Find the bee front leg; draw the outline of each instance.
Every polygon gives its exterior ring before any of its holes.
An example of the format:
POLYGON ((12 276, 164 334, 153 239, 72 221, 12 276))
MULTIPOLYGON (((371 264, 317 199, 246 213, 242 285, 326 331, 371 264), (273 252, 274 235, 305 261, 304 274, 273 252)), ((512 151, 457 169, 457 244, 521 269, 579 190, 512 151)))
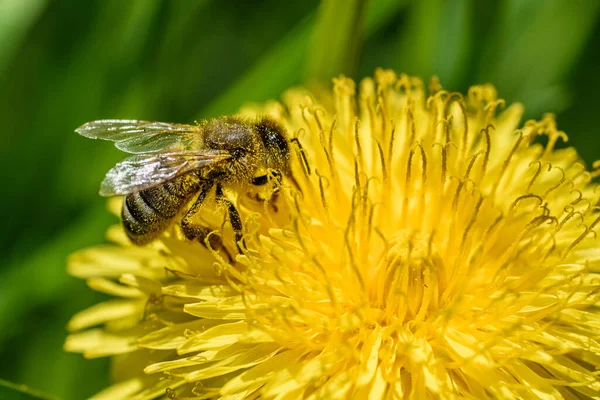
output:
POLYGON ((218 202, 220 202, 226 206, 228 211, 230 222, 235 233, 235 239, 237 248, 239 253, 243 253, 242 248, 246 246, 243 242, 243 231, 242 222, 239 213, 236 208, 234 204, 224 196, 222 187, 220 183, 218 183, 216 189, 216 198, 218 202))
POLYGON ((252 183, 253 185, 258 186, 262 186, 266 185, 269 181, 269 177, 272 176, 274 177, 277 183, 277 184, 274 189, 278 191, 278 187, 282 184, 282 174, 280 171, 276 170, 271 170, 270 173, 253 178, 252 183))
MULTIPOLYGON (((263 186, 267 184, 270 180, 269 179, 270 176, 274 177, 276 183, 273 187, 273 191, 270 197, 270 205, 275 213, 279 210, 276 204, 277 198, 279 193, 279 189, 282 183, 282 173, 277 170, 272 170, 271 172, 264 175, 253 178, 252 184, 256 186, 263 186)), ((265 201, 265 199, 261 196, 257 194, 255 199, 258 201, 265 201)))

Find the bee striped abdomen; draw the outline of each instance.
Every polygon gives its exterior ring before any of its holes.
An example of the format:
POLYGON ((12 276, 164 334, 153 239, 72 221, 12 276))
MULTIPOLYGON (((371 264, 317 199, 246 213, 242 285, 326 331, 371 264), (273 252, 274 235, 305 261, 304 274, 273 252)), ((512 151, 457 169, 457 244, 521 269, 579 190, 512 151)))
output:
POLYGON ((141 245, 146 244, 153 240, 164 231, 172 220, 179 212, 193 193, 199 189, 199 180, 197 176, 191 174, 179 177, 160 185, 138 192, 127 195, 123 204, 122 213, 122 220, 127 235, 134 244, 141 245))

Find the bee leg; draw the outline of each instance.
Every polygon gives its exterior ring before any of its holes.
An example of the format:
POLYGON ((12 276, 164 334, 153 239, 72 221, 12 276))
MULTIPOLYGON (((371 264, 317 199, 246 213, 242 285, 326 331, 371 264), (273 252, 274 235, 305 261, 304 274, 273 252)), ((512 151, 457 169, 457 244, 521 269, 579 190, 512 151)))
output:
POLYGON ((242 222, 239 214, 233 203, 229 200, 225 198, 223 192, 222 187, 220 183, 218 183, 216 189, 216 197, 217 201, 222 203, 227 206, 230 222, 235 233, 235 239, 237 248, 239 253, 242 253, 242 247, 246 247, 243 241, 242 222))
MULTIPOLYGON (((279 189, 282 183, 282 176, 281 172, 277 170, 273 170, 270 174, 274 177, 277 183, 274 187, 271 196, 270 200, 270 204, 274 212, 278 212, 278 208, 276 205, 276 201, 279 193, 279 189)), ((253 178, 252 184, 256 186, 262 186, 266 185, 269 181, 269 173, 264 175, 253 178)), ((256 198, 257 201, 265 201, 257 195, 256 198)))
POLYGON ((230 263, 233 261, 233 258, 225 246, 220 236, 214 234, 210 235, 211 231, 205 227, 200 226, 188 225, 184 226, 182 222, 182 229, 184 234, 188 240, 196 240, 205 247, 218 252, 223 252, 230 263), (208 236, 208 244, 205 242, 208 236))
MULTIPOLYGON (((210 235, 210 231, 208 228, 194 224, 192 222, 193 217, 198 211, 210 190, 214 185, 214 180, 207 180, 203 186, 196 200, 181 220, 181 227, 184 234, 188 240, 196 240, 204 246, 208 247, 205 241, 206 237, 210 235)), ((220 237, 216 235, 211 235, 208 240, 211 249, 224 252, 230 263, 233 259, 223 243, 220 237)))
POLYGON ((195 238, 205 247, 212 251, 220 252, 226 256, 228 262, 230 263, 234 260, 230 253, 225 246, 223 242, 221 237, 215 234, 210 235, 211 232, 209 230, 202 227, 197 227, 199 234, 195 238), (208 236, 208 245, 206 242, 208 236))
POLYGON ((270 175, 274 177, 277 182, 277 186, 275 187, 276 191, 281 184, 282 182, 282 175, 280 171, 276 170, 271 170, 271 172, 267 174, 253 178, 252 183, 253 185, 258 186, 262 186, 266 185, 269 181, 269 177, 270 175))
POLYGON ((206 228, 197 226, 192 223, 193 216, 197 213, 199 209, 206 197, 208 193, 214 184, 214 180, 208 180, 204 182, 204 183, 200 190, 200 191, 196 200, 184 216, 181 221, 181 227, 186 237, 191 240, 195 239, 199 237, 203 237, 207 235, 208 231, 206 228))

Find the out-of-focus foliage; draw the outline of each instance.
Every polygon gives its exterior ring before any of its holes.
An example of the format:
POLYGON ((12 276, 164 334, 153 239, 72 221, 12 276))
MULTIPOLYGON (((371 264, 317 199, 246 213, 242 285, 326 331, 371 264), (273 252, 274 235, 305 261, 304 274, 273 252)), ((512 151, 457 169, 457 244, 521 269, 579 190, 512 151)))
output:
POLYGON ((381 0, 361 1, 313 0, 283 3, 277 0, 247 1, 198 0, 194 2, 154 1, 0 0, 0 165, 3 179, 0 282, 0 378, 25 384, 63 399, 88 397, 108 383, 108 360, 89 360, 62 351, 66 322, 73 313, 99 301, 99 296, 65 273, 65 257, 76 249, 102 242, 106 227, 117 220, 105 211, 105 201, 96 195, 101 176, 122 156, 108 144, 88 140, 73 134, 73 129, 86 121, 101 118, 134 118, 184 122, 234 112, 243 102, 275 98, 288 86, 342 72, 358 77, 371 75, 377 65, 425 77, 437 74, 447 89, 464 91, 471 84, 492 81, 507 101, 524 101, 528 117, 539 118, 542 112, 556 112, 560 129, 564 129, 589 163, 600 156, 598 94, 600 90, 600 47, 599 2, 583 0, 508 0, 483 2, 472 0, 381 0))
POLYGON ((38 390, 31 388, 26 385, 22 384, 18 384, 0 379, 0 399, 21 400, 57 400, 57 397, 49 395, 38 390))

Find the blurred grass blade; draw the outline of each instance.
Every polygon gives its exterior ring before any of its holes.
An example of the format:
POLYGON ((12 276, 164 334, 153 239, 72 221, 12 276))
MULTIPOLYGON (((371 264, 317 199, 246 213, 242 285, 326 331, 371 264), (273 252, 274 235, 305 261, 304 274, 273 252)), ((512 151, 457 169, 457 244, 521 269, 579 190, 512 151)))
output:
POLYGON ((487 55, 481 59, 480 71, 480 80, 493 81, 507 98, 524 102, 530 115, 537 115, 544 111, 558 111, 567 105, 569 91, 565 84, 567 78, 580 56, 600 14, 600 2, 583 0, 564 1, 554 0, 543 2, 532 0, 508 0, 503 2, 494 33, 496 41, 494 46, 489 46, 487 55))
POLYGON ((29 312, 40 304, 46 303, 57 297, 57 293, 63 296, 69 296, 69 287, 76 281, 64 272, 64 256, 91 243, 101 243, 103 239, 105 230, 112 218, 103 206, 98 206, 90 209, 86 215, 78 219, 48 242, 40 246, 37 251, 27 258, 13 260, 7 262, 9 267, 3 270, 0 281, 0 327, 4 327, 0 332, 0 349, 14 330, 18 331, 22 325, 19 321, 29 312), (59 266, 60 271, 49 267, 59 266), (24 286, 21 282, 28 282, 24 286))
POLYGON ((472 0, 455 0, 457 1, 445 3, 442 12, 442 19, 438 21, 441 26, 437 33, 437 40, 438 44, 435 59, 435 63, 436 70, 430 72, 439 76, 442 81, 450 87, 453 87, 463 80, 468 70, 463 64, 468 60, 470 53, 472 38, 473 4, 472 0))
POLYGON ((37 390, 22 384, 18 384, 7 381, 0 379, 0 399, 9 399, 13 400, 26 399, 57 400, 57 398, 43 393, 37 390))
POLYGON ((9 62, 21 43, 32 24, 36 22, 38 17, 44 9, 48 1, 46 0, 0 0, 0 74, 9 62))
POLYGON ((260 101, 276 96, 289 84, 295 81, 298 67, 301 63, 308 43, 307 38, 307 33, 312 25, 313 18, 309 16, 293 28, 290 32, 253 66, 225 92, 211 103, 203 110, 198 119, 233 113, 245 102, 251 100, 260 101), (252 94, 252 99, 244 98, 243 94, 252 94))
POLYGON ((365 13, 366 14, 365 21, 365 40, 370 38, 376 34, 380 29, 387 25, 393 20, 397 18, 397 12, 403 8, 410 4, 411 0, 377 0, 369 3, 365 13))
MULTIPOLYGON (((251 101, 263 101, 280 96, 282 92, 292 85, 300 83, 302 63, 309 48, 309 37, 310 31, 314 25, 315 15, 310 15, 299 23, 252 67, 217 98, 200 112, 197 119, 212 117, 236 112, 245 103, 251 101)), ((365 40, 373 35, 382 27, 389 23, 395 16, 398 9, 406 5, 406 1, 392 0, 379 0, 372 3, 366 10, 365 33, 365 40)))
POLYGON ((355 76, 361 46, 363 41, 363 27, 367 0, 323 0, 319 9, 317 20, 314 29, 312 47, 308 54, 308 62, 305 81, 327 83, 332 77, 342 74, 350 76, 355 76))
POLYGON ((471 27, 471 10, 473 5, 471 0, 457 0, 452 2, 441 0, 429 0, 414 3, 409 12, 406 25, 400 30, 394 53, 396 54, 394 64, 398 71, 421 76, 426 79, 432 75, 438 75, 445 87, 453 87, 462 79, 461 74, 466 72, 464 65, 469 55, 471 27))

